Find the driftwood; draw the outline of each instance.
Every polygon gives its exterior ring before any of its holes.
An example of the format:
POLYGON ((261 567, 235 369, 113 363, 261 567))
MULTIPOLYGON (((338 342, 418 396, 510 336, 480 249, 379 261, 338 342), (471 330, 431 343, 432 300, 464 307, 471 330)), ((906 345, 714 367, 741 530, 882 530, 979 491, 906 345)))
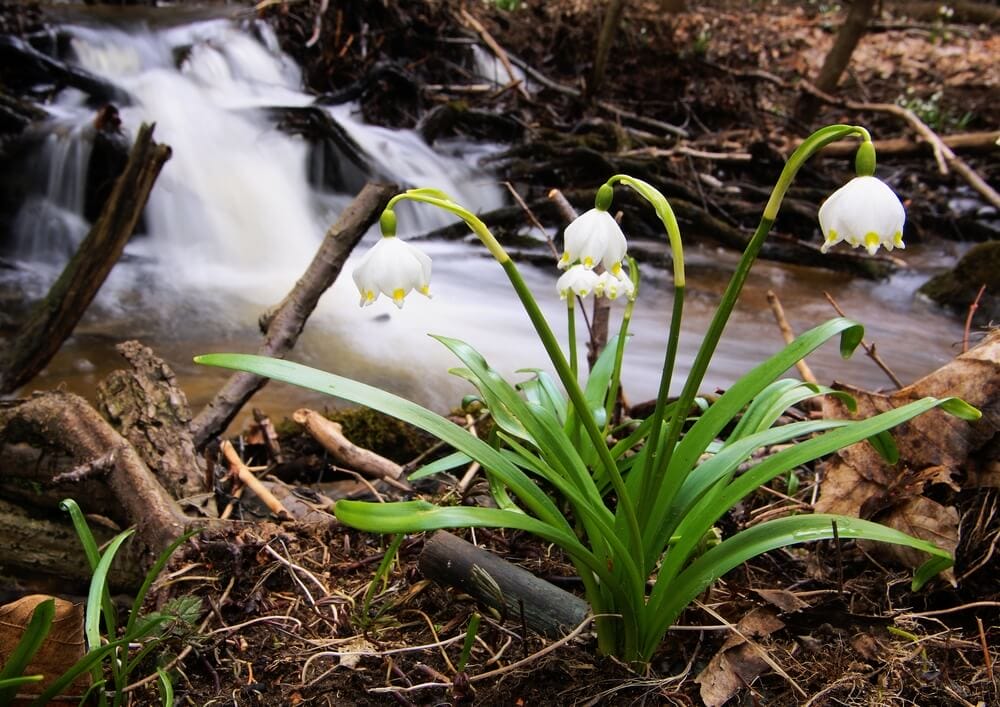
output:
POLYGON ((183 532, 187 520, 174 500, 158 481, 132 446, 120 435, 81 397, 63 392, 39 393, 26 400, 6 404, 0 411, 0 445, 22 443, 41 448, 54 448, 57 453, 70 457, 78 464, 85 464, 114 450, 114 461, 104 478, 111 493, 121 509, 128 524, 136 526, 138 544, 144 557, 148 558, 156 555, 183 532))
POLYGON ((138 221, 160 169, 170 156, 170 148, 156 143, 152 139, 153 126, 144 124, 140 129, 123 173, 118 179, 99 217, 67 266, 46 297, 35 305, 0 361, 0 394, 11 393, 30 381, 55 355, 66 338, 70 335, 120 256, 138 221))
POLYGON ((403 467, 396 463, 372 451, 353 444, 343 433, 343 428, 339 423, 332 421, 315 411, 303 408, 296 411, 292 416, 295 422, 304 426, 307 432, 329 452, 337 462, 366 476, 395 482, 406 489, 410 489, 403 476, 403 467))
MULTIPOLYGON (((265 340, 256 352, 261 355, 281 357, 287 354, 295 344, 320 297, 333 283, 351 251, 367 230, 376 220, 396 189, 395 185, 368 183, 327 232, 323 242, 306 271, 291 291, 276 308, 262 317, 261 325, 265 340)), ((253 374, 238 372, 232 376, 206 407, 196 416, 191 425, 192 434, 197 447, 203 447, 209 439, 221 433, 252 395, 266 384, 267 379, 253 374)))
POLYGON ((1 35, 0 40, 0 60, 9 66, 17 66, 21 76, 26 80, 39 81, 53 81, 76 88, 99 100, 127 104, 130 100, 128 95, 113 84, 83 69, 59 61, 39 51, 22 39, 9 35, 1 35))
POLYGON ((202 459, 197 456, 188 426, 191 416, 186 397, 177 384, 173 371, 147 347, 135 340, 117 345, 117 350, 131 364, 131 371, 118 370, 110 374, 98 387, 99 410, 134 448, 174 498, 183 498, 204 490, 202 459))
POLYGON ((525 624, 542 635, 552 638, 560 637, 581 623, 589 610, 587 603, 578 597, 446 531, 438 531, 426 542, 419 559, 419 567, 424 576, 443 584, 459 588, 485 606, 498 612, 502 619, 515 625, 523 619, 525 624))

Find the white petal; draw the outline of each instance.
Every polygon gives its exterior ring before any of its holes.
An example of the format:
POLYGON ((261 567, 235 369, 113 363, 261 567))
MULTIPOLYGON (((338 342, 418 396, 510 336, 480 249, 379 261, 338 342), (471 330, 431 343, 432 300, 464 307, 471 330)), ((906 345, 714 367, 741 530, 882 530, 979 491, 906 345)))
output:
POLYGON ((596 291, 600 277, 591 270, 586 268, 582 265, 578 264, 568 269, 558 280, 556 286, 561 298, 565 299, 573 294, 581 297, 585 297, 596 291))
POLYGON ((420 250, 396 237, 383 237, 362 258, 360 263, 353 272, 353 278, 361 294, 361 305, 371 304, 381 292, 391 299, 398 307, 402 307, 403 300, 408 293, 415 289, 428 295, 431 266, 431 259, 420 250))
POLYGON ((564 252, 559 266, 565 268, 579 260, 585 268, 590 269, 609 258, 609 246, 614 253, 621 249, 618 261, 624 256, 624 235, 618 225, 608 212, 594 208, 589 210, 577 218, 564 230, 564 252))
POLYGON ((890 250, 894 247, 903 247, 902 232, 905 219, 905 211, 901 202, 888 185, 874 177, 856 177, 836 191, 819 209, 819 219, 824 241, 821 249, 824 253, 837 242, 844 241, 855 247, 864 247, 873 255, 881 245, 890 250))

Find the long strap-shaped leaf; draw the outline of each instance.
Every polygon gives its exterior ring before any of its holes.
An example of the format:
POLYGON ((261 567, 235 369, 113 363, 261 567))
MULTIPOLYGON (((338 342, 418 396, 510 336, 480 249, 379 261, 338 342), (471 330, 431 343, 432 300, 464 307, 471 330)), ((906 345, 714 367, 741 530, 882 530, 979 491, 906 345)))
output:
POLYGON ((711 549, 693 562, 670 583, 670 588, 663 601, 649 604, 643 644, 643 655, 646 659, 653 653, 667 628, 676 621, 683 609, 713 582, 729 571, 749 559, 774 549, 801 543, 834 538, 833 523, 837 523, 837 535, 841 538, 863 539, 907 546, 929 553, 932 557, 916 570, 913 581, 914 590, 918 589, 937 573, 951 566, 953 561, 948 553, 928 542, 914 538, 902 532, 866 520, 829 514, 813 514, 787 517, 769 521, 740 532, 711 549))
POLYGON ((662 566, 649 600, 650 610, 658 615, 659 607, 675 595, 674 580, 688 560, 696 544, 727 510, 758 487, 790 469, 865 439, 893 427, 935 407, 941 407, 951 413, 966 419, 978 419, 980 412, 958 398, 924 398, 901 407, 830 431, 777 453, 753 467, 711 498, 707 494, 686 514, 676 530, 681 539, 671 548, 662 566))
MULTIPOLYGON (((747 403, 799 360, 837 334, 841 334, 841 352, 845 357, 853 351, 863 335, 863 326, 845 318, 834 318, 804 333, 776 354, 757 366, 731 386, 698 420, 684 436, 671 456, 670 465, 663 477, 653 508, 669 507, 675 494, 699 457, 722 430, 747 403)), ((663 473, 660 469, 652 473, 663 473)))
POLYGON ((570 531, 571 527, 548 496, 509 460, 492 447, 449 420, 406 399, 365 384, 290 361, 248 354, 208 354, 194 358, 197 363, 245 371, 296 385, 363 405, 406 422, 435 436, 440 440, 469 455, 492 473, 498 475, 536 517, 553 526, 570 531))

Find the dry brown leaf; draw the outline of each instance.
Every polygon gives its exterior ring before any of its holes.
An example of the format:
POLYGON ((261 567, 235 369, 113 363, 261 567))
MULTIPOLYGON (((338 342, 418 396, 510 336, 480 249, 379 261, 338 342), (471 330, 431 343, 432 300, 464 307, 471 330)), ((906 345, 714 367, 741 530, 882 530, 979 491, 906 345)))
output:
MULTIPOLYGON (((929 500, 921 494, 932 484, 946 484, 958 491, 958 479, 965 477, 965 485, 993 477, 988 473, 973 473, 975 456, 987 452, 1000 427, 1000 329, 989 334, 980 345, 912 385, 889 395, 839 386, 856 398, 858 409, 853 417, 840 401, 829 397, 823 400, 824 417, 865 419, 927 396, 943 397, 957 396, 981 410, 984 416, 979 421, 971 423, 934 409, 894 429, 892 433, 900 452, 900 459, 897 465, 888 465, 866 441, 841 450, 823 465, 823 481, 816 511, 873 518, 954 552, 958 544, 958 515, 955 509, 929 500)), ((926 559, 922 553, 893 546, 880 547, 878 551, 915 568, 926 559)))
POLYGON ((793 613, 810 606, 808 603, 799 598, 800 597, 791 591, 780 589, 755 589, 754 592, 764 600, 780 609, 782 613, 793 613))
MULTIPOLYGON (((84 621, 83 605, 44 595, 30 595, 0 607, 0 665, 5 664, 7 658, 17 645, 30 621, 35 608, 44 601, 51 598, 55 598, 55 612, 51 628, 43 644, 25 670, 24 675, 44 675, 43 681, 18 688, 21 695, 38 695, 84 656, 85 650, 83 627, 84 621)), ((76 700, 68 700, 75 703, 91 683, 89 674, 83 674, 64 693, 77 696, 76 700)))
POLYGON ((700 695, 706 707, 719 707, 729 700, 739 689, 748 684, 768 668, 768 662, 760 655, 761 647, 746 642, 743 637, 754 638, 767 636, 784 627, 784 623, 774 613, 767 609, 757 608, 742 618, 735 627, 739 633, 733 633, 694 681, 701 686, 700 695))

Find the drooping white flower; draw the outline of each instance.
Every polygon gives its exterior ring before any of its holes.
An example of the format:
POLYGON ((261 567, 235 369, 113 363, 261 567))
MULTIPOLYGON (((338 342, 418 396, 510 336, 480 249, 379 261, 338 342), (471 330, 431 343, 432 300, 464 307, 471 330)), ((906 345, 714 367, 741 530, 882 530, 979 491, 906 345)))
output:
POLYGON ((578 262, 586 269, 590 270, 600 263, 616 277, 622 277, 622 261, 627 249, 627 243, 623 232, 615 220, 607 211, 594 208, 581 215, 566 227, 564 234, 564 251, 559 262, 559 268, 565 269, 578 262))
POLYGON ((632 281, 629 277, 618 278, 606 271, 599 276, 595 291, 596 295, 605 297, 611 300, 615 300, 620 296, 624 296, 629 299, 634 299, 635 291, 635 287, 632 281))
POLYGON ((599 277, 596 273, 580 264, 576 264, 569 268, 557 281, 557 289, 561 299, 566 299, 571 295, 586 297, 595 291, 599 281, 599 277))
POLYGON ((876 177, 862 176, 853 179, 830 196, 820 208, 818 216, 824 240, 821 250, 825 253, 836 243, 843 241, 854 247, 865 247, 870 255, 874 255, 881 245, 890 251, 894 248, 906 248, 901 238, 905 217, 905 210, 900 200, 890 187, 876 177))
POLYGON ((394 236, 381 238, 362 258, 352 275, 361 295, 361 306, 373 304, 380 292, 393 300, 397 307, 402 308, 405 296, 413 289, 429 297, 429 284, 431 273, 431 258, 417 248, 394 236))

